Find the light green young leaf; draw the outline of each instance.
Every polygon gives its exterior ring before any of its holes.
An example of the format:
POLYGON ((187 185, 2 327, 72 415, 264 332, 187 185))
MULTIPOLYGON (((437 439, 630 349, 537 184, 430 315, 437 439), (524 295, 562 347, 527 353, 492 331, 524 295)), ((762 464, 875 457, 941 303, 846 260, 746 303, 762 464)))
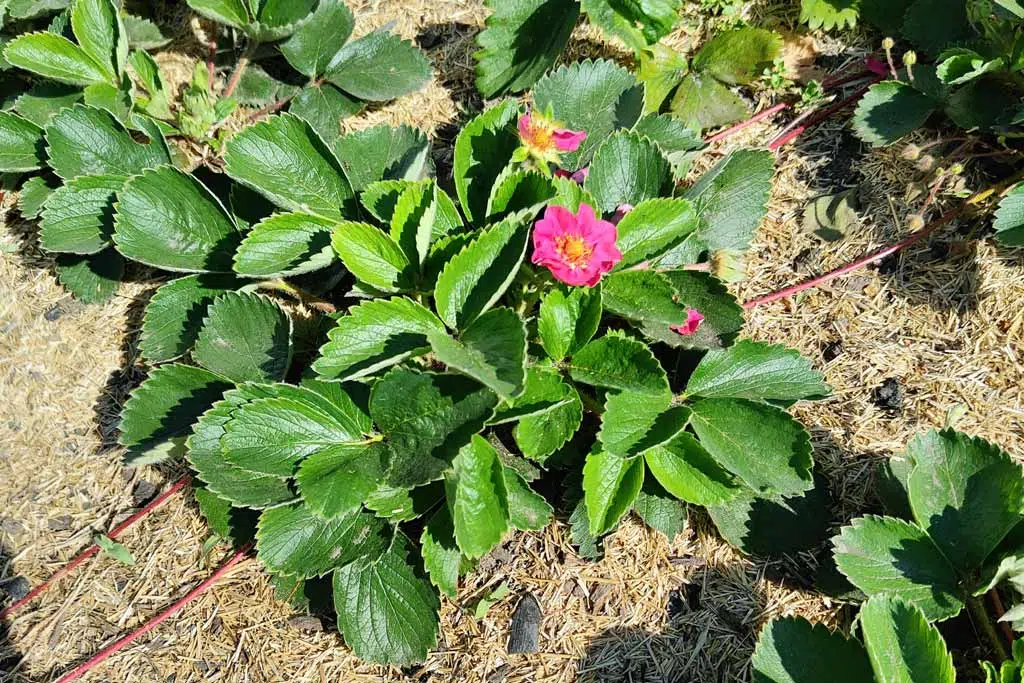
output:
POLYGON ((325 78, 344 91, 361 99, 373 101, 387 101, 418 90, 428 82, 432 74, 430 64, 424 55, 411 43, 394 34, 378 30, 345 45, 334 55, 325 68, 325 78))
POLYGON ((702 46, 691 62, 694 71, 701 71, 728 85, 742 85, 760 77, 766 67, 770 67, 774 59, 781 53, 782 39, 776 34, 765 29, 750 27, 746 27, 720 33, 702 46))
POLYGON ((506 597, 509 592, 508 583, 503 581, 499 586, 480 599, 476 604, 474 608, 473 615, 476 620, 482 620, 487 614, 491 607, 499 602, 506 597))
POLYGON ((111 0, 75 0, 71 13, 71 22, 75 36, 81 49, 85 52, 106 72, 108 81, 117 82, 126 64, 128 55, 128 43, 126 30, 120 18, 118 9, 111 0))
POLYGON ((62 36, 47 32, 24 33, 8 43, 3 54, 7 62, 16 67, 62 83, 79 86, 87 86, 94 83, 105 82, 111 79, 110 74, 81 48, 62 36))
POLYGON ((52 118, 45 130, 47 145, 48 163, 58 176, 67 180, 83 175, 106 175, 128 177, 171 162, 167 149, 160 141, 154 140, 147 144, 136 142, 125 128, 106 111, 83 105, 76 105, 62 110, 52 118))
POLYGON ((124 258, 113 248, 91 255, 60 254, 55 263, 59 282, 77 298, 86 303, 101 303, 113 296, 117 289, 124 271, 124 258))
POLYGON ((636 77, 645 84, 645 99, 644 114, 656 114, 673 90, 689 72, 689 64, 686 58, 672 48, 661 42, 639 51, 639 66, 636 77))
MULTIPOLYGON (((403 249, 411 262, 417 264, 422 271, 429 257, 432 243, 450 232, 462 226, 461 218, 450 197, 434 183, 430 181, 415 183, 408 183, 397 197, 390 218, 390 234, 403 249)), ((382 197, 370 197, 372 202, 387 201, 382 197)))
POLYGON ((690 376, 686 389, 687 395, 708 398, 740 398, 771 401, 791 401, 826 397, 831 389, 824 381, 822 374, 813 368, 809 360, 793 350, 780 345, 748 340, 742 340, 727 348, 709 350, 690 376))
POLYGON ((97 534, 93 539, 95 544, 106 554, 112 557, 122 564, 129 566, 135 566, 136 561, 133 555, 121 544, 102 534, 97 534))
POLYGON ((574 380, 590 385, 657 396, 663 395, 669 391, 668 381, 664 370, 647 346, 638 340, 617 333, 612 332, 590 342, 576 353, 567 364, 570 374, 574 380))
POLYGON ((350 221, 341 221, 332 234, 332 244, 347 269, 361 281, 382 291, 399 291, 412 288, 413 265, 401 248, 391 237, 378 228, 368 224, 350 221))
POLYGON ((527 342, 525 324, 511 308, 501 307, 482 314, 466 327, 456 338, 450 337, 446 331, 430 331, 428 336, 436 358, 449 367, 472 377, 490 388, 503 399, 510 400, 523 392, 526 376, 527 342))
POLYGON ((37 125, 28 119, 6 111, 0 111, 0 172, 8 173, 33 171, 44 167, 46 157, 43 130, 37 125))
POLYGON ((455 538, 462 553, 472 560, 483 556, 499 543, 509 527, 509 509, 503 467, 493 446, 479 435, 474 435, 470 443, 460 450, 445 478, 446 501, 453 521, 455 538))
POLYGON ((913 604, 893 595, 883 595, 872 596, 861 608, 860 618, 865 643, 875 674, 875 680, 881 683, 913 683, 917 681, 935 683, 955 683, 956 677, 952 659, 941 634, 934 625, 929 624, 923 612, 913 604))
POLYGON ((327 267, 336 259, 331 243, 331 232, 336 222, 310 214, 296 213, 286 213, 274 215, 254 225, 241 242, 234 256, 234 271, 240 275, 247 277, 266 278, 292 276, 307 273, 327 267))
POLYGON ((767 624, 761 633, 751 662, 754 683, 820 683, 825 680, 835 683, 867 683, 875 681, 868 656, 860 642, 837 632, 832 632, 824 625, 812 625, 804 619, 795 617, 775 618, 767 624))
POLYGON ((344 45, 348 39, 354 26, 354 18, 351 11, 342 0, 319 0, 315 10, 297 23, 290 37, 279 45, 279 49, 293 68, 307 76, 314 78, 322 74, 335 55, 344 45))
POLYGON ((82 176, 71 180, 52 193, 43 211, 40 226, 40 246, 48 251, 84 254, 94 254, 108 247, 114 228, 114 195, 124 184, 124 178, 119 176, 82 176))
POLYGON ((657 198, 671 180, 670 165, 658 147, 651 141, 628 131, 618 131, 605 139, 595 153, 584 187, 597 201, 602 212, 611 212, 623 204, 637 205, 644 201, 657 198))
POLYGON ((644 460, 640 458, 625 459, 596 449, 587 455, 583 471, 583 488, 589 519, 589 529, 591 534, 600 535, 612 530, 618 522, 631 508, 642 486, 644 477, 644 460))
POLYGON ((643 456, 650 471, 665 490, 685 502, 706 506, 724 503, 736 497, 739 487, 733 476, 720 465, 715 460, 690 434, 684 432, 676 435, 672 440, 647 450, 643 456))
POLYGON ((701 130, 722 126, 744 118, 748 112, 748 107, 744 100, 712 76, 703 73, 693 72, 684 77, 676 90, 670 105, 671 112, 688 126, 701 130))
POLYGON ((541 343, 550 358, 555 361, 559 361, 581 349, 596 333, 601 319, 602 307, 601 286, 591 288, 575 287, 565 289, 558 287, 551 287, 541 301, 537 324, 537 328, 541 343))
POLYGON ((498 177, 511 160, 514 150, 519 147, 520 141, 513 124, 519 113, 518 105, 512 100, 506 100, 470 120, 460 132, 456 140, 453 165, 453 175, 458 197, 463 211, 470 221, 482 220, 486 214, 487 205, 492 187, 498 177))
POLYGON ((257 294, 230 292, 221 295, 209 305, 192 353, 196 363, 237 383, 249 381, 256 382, 280 381, 284 378, 292 358, 291 319, 273 300, 257 294))
POLYGON ((140 355, 150 363, 164 362, 182 356, 191 348, 199 332, 208 307, 216 297, 236 287, 237 283, 229 276, 207 275, 192 275, 173 280, 161 286, 155 293, 147 306, 139 342, 140 355))

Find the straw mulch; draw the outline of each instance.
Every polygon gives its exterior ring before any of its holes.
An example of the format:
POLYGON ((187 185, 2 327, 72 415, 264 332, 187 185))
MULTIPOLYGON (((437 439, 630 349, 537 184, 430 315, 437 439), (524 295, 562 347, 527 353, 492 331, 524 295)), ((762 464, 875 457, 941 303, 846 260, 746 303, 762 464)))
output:
MULTIPOLYGON (((266 577, 251 558, 188 608, 98 668, 88 679, 131 683, 174 682, 466 681, 472 683, 594 681, 744 681, 759 627, 772 616, 795 614, 838 625, 839 605, 786 577, 779 564, 745 558, 722 542, 701 513, 694 512, 688 529, 673 542, 629 519, 608 539, 604 560, 589 563, 575 556, 564 524, 513 537, 466 580, 457 600, 444 600, 440 644, 424 665, 405 672, 361 664, 326 624, 299 619, 287 605, 274 599, 266 577), (544 613, 538 655, 506 655, 507 626, 518 595, 534 593, 544 613), (503 582, 510 594, 477 620, 472 607, 503 582)), ((1020 349, 1024 333, 1024 260, 1021 253, 1002 250, 987 241, 967 241, 956 224, 881 269, 867 269, 802 296, 749 312, 748 335, 797 347, 820 367, 835 390, 833 398, 795 411, 813 432, 815 450, 844 520, 873 503, 872 468, 919 430, 944 425, 949 411, 962 414, 957 426, 1024 455, 1024 372, 1020 349), (889 378, 898 383, 903 400, 881 405, 874 393, 889 378)), ((141 308, 155 283, 141 274, 105 306, 81 306, 56 285, 48 260, 34 247, 34 229, 7 212, 0 247, 0 591, 43 580, 91 540, 182 473, 174 467, 124 470, 113 442, 118 406, 143 375, 132 350, 141 308)), ((0 683, 46 682, 145 621, 206 577, 227 554, 225 547, 203 548, 208 532, 189 496, 178 496, 120 539, 139 562, 131 568, 106 557, 97 557, 12 620, 0 642, 0 683)), ((906 186, 920 175, 894 151, 863 152, 839 118, 781 154, 774 196, 738 292, 745 299, 845 262, 906 232, 903 217, 923 200, 906 201, 906 186), (860 184, 862 222, 840 241, 826 244, 802 228, 800 217, 809 197, 860 184)), ((486 14, 478 1, 365 0, 354 3, 360 34, 394 20, 397 31, 426 45, 438 75, 424 91, 366 114, 351 125, 406 121, 439 138, 441 161, 460 119, 481 104, 472 89, 472 37, 486 14)), ((768 141, 773 127, 763 124, 705 156, 708 163, 729 148, 768 141)), ((594 44, 592 31, 579 30, 569 56, 623 53, 594 44)), ((188 73, 197 52, 186 47, 160 58, 188 73)), ((702 27, 694 22, 674 38, 689 45, 702 27)), ((754 10, 770 14, 779 3, 761 3, 754 10)))

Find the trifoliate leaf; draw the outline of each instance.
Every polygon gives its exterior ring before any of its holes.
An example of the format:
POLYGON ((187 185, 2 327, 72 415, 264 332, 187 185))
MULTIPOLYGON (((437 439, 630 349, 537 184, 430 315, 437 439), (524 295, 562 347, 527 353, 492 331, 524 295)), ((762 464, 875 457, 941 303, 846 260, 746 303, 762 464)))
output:
POLYGON ((62 83, 79 86, 87 86, 91 84, 110 80, 111 76, 106 69, 92 58, 80 47, 64 37, 47 32, 24 33, 8 43, 3 53, 7 62, 16 67, 62 83))
POLYGON ((386 470, 386 448, 379 442, 342 444, 316 452, 302 461, 296 474, 296 481, 304 502, 315 514, 326 519, 348 515, 360 509, 366 497, 375 491, 386 470))
POLYGON ((576 170, 587 165, 603 142, 616 130, 631 127, 642 115, 644 103, 644 87, 624 68, 608 60, 587 61, 561 67, 550 73, 538 82, 533 91, 535 107, 542 112, 550 108, 555 118, 571 130, 583 130, 588 135, 576 152, 562 154, 560 165, 569 170, 576 170))
POLYGON ((537 324, 538 333, 541 343, 551 360, 559 361, 581 349, 595 334, 599 326, 602 310, 601 286, 599 285, 592 288, 574 287, 566 289, 558 287, 551 287, 541 301, 537 324))
POLYGON ((587 455, 583 471, 583 488, 589 519, 590 534, 601 535, 613 529, 621 518, 631 509, 644 481, 644 462, 642 458, 625 459, 596 449, 587 455))
POLYGON ((128 42, 125 27, 121 21, 117 6, 109 0, 76 0, 71 10, 71 22, 74 34, 81 49, 91 57, 104 71, 110 80, 116 81, 126 65, 128 54, 128 42))
POLYGON ((347 643, 361 659, 402 667, 424 660, 437 641, 439 600, 427 580, 416 571, 407 558, 409 542, 399 536, 378 562, 364 566, 352 564, 335 572, 334 579, 335 606, 338 617, 338 625, 347 643))
POLYGON ((871 86, 869 90, 859 102, 853 117, 853 125, 856 132, 861 139, 874 145, 888 145, 921 126, 938 107, 938 102, 911 86, 894 81, 885 81, 871 86))
POLYGON ((309 77, 316 77, 323 74, 331 60, 347 41, 354 26, 354 18, 351 11, 342 0, 320 0, 315 10, 298 22, 289 38, 280 44, 279 48, 292 67, 309 77))
POLYGON ((455 537, 459 548, 466 557, 473 559, 483 556, 499 543, 509 527, 509 513, 503 466, 493 446, 480 436, 475 434, 469 444, 463 447, 453 461, 452 468, 445 476, 446 501, 453 521, 455 537))
POLYGON ((722 32, 703 45, 692 60, 692 69, 703 72, 728 85, 744 85, 760 77, 766 67, 770 67, 774 59, 781 53, 782 41, 778 35, 766 29, 747 27, 722 32))
POLYGON ((913 524, 894 518, 869 515, 855 519, 833 539, 836 563, 840 571, 856 586, 870 596, 883 593, 897 596, 916 605, 930 621, 947 619, 959 613, 964 603, 955 569, 925 532, 913 524))
POLYGON ((364 103, 342 92, 330 84, 306 86, 291 101, 288 112, 306 121, 325 143, 332 145, 341 135, 341 119, 358 114, 364 108, 364 103))
POLYGON ((385 553, 392 539, 383 521, 366 512, 358 512, 325 520, 314 514, 310 506, 300 503, 264 510, 260 517, 257 533, 256 556, 270 571, 305 578, 323 576, 335 568, 353 564, 361 566, 375 562, 385 553))
POLYGON ((686 388, 687 395, 708 398, 718 397, 741 398, 760 400, 792 401, 826 397, 830 392, 830 387, 824 383, 822 374, 812 368, 809 360, 795 351, 779 345, 742 339, 733 346, 708 351, 691 375, 686 388))
POLYGON ((590 342, 571 357, 567 365, 570 374, 574 380, 595 386, 624 391, 634 391, 641 394, 661 396, 669 391, 667 376, 663 368, 646 345, 635 339, 616 333, 611 333, 590 342))
POLYGON ((628 131, 620 131, 609 136, 595 152, 584 187, 597 201, 602 212, 613 212, 622 204, 637 205, 644 201, 657 198, 671 180, 670 165, 658 147, 651 141, 628 131))
POLYGON ((58 278, 62 285, 76 297, 86 303, 100 303, 110 298, 116 291, 124 271, 124 259, 115 249, 107 249, 96 254, 88 255, 59 255, 56 261, 56 267, 58 278))
POLYGON ((702 445, 719 463, 739 477, 756 492, 765 495, 793 495, 809 489, 814 485, 810 471, 813 464, 809 436, 800 423, 784 410, 765 404, 743 399, 711 398, 693 402, 691 424, 702 445))
POLYGON ((917 436, 908 443, 907 455, 915 464, 908 481, 909 499, 915 519, 960 573, 966 574, 977 569, 1019 521, 1024 510, 1024 479, 1020 466, 998 447, 980 439, 974 439, 950 429, 939 432, 931 431, 917 436))
POLYGON ((31 121, 6 111, 0 111, 0 172, 25 172, 40 169, 45 165, 46 155, 42 129, 31 121))
POLYGON ((53 117, 60 111, 81 101, 83 96, 82 88, 48 81, 41 81, 34 84, 30 89, 19 96, 15 102, 14 110, 23 117, 35 123, 39 126, 46 126, 53 117))
POLYGON ((474 56, 476 60, 476 87, 485 98, 492 98, 500 94, 521 92, 530 88, 555 62, 564 49, 579 16, 579 4, 573 0, 485 0, 485 5, 492 13, 487 17, 485 29, 477 35, 477 43, 481 49, 474 56))
POLYGON ((390 461, 388 483, 393 486, 409 488, 438 479, 449 466, 460 448, 468 443, 472 435, 478 433, 492 414, 498 400, 494 393, 474 381, 459 375, 424 373, 401 368, 391 371, 374 385, 370 401, 370 411, 374 421, 388 440, 390 461))
POLYGON ((760 635, 751 663, 754 683, 819 683, 826 680, 836 683, 865 683, 874 681, 870 662, 863 646, 855 639, 846 637, 840 633, 831 631, 824 625, 813 625, 801 618, 784 617, 774 619, 767 624, 760 635))
POLYGON ((220 23, 240 29, 245 27, 250 21, 247 9, 243 0, 187 0, 188 5, 201 15, 220 23))
POLYGON ((313 363, 313 368, 321 377, 346 381, 372 374, 379 370, 430 350, 428 334, 432 332, 444 333, 444 325, 429 310, 409 299, 396 297, 392 299, 367 301, 349 309, 349 314, 338 319, 338 324, 328 332, 328 342, 321 348, 320 357, 313 363))
POLYGON ((364 100, 377 101, 387 101, 418 90, 428 82, 432 75, 430 64, 424 55, 412 43, 386 31, 375 31, 344 46, 334 55, 325 68, 325 78, 345 92, 364 100))
POLYGON ((382 291, 399 291, 412 288, 413 265, 401 248, 391 237, 378 228, 368 224, 342 220, 335 229, 332 236, 332 245, 347 269, 362 282, 382 291))
POLYGON ((169 164, 171 160, 164 146, 157 140, 147 144, 136 142, 125 128, 106 111, 82 105, 76 105, 62 110, 52 118, 45 130, 47 145, 48 163, 58 176, 67 180, 83 175, 106 175, 127 177, 164 164, 169 164))
POLYGON ((292 357, 291 319, 277 304, 267 297, 248 293, 229 292, 220 296, 209 305, 192 353, 193 359, 200 365, 237 383, 248 381, 266 382, 283 380, 292 357))
POLYGON ((511 308, 501 307, 489 311, 479 316, 454 338, 445 331, 430 331, 428 336, 436 358, 450 368, 466 374, 492 389, 501 398, 509 400, 523 392, 526 375, 527 342, 525 324, 511 308))
POLYGON ((114 228, 114 195, 124 184, 124 178, 119 176, 82 176, 71 180, 53 192, 42 213, 40 228, 40 246, 48 251, 87 254, 97 253, 108 247, 114 228))
POLYGON ((139 349, 143 358, 151 363, 164 362, 181 356, 191 348, 199 332, 208 307, 216 297, 238 285, 231 276, 205 275, 192 275, 173 280, 161 286, 155 293, 147 306, 139 342, 139 349))
POLYGON ((683 406, 670 407, 672 394, 653 395, 627 391, 617 392, 608 392, 598 438, 604 450, 621 457, 633 457, 668 441, 685 429, 689 419, 689 409, 683 406))
POLYGON ((159 27, 147 19, 129 14, 121 16, 125 29, 129 47, 136 50, 152 50, 162 47, 172 40, 164 36, 159 27))
POLYGON ((881 683, 899 683, 917 681, 930 681, 936 683, 954 683, 956 677, 952 659, 941 635, 934 625, 929 624, 925 616, 918 607, 893 595, 877 595, 870 598, 862 607, 860 617, 866 647, 875 672, 875 679, 881 683))
POLYGON ((436 309, 440 317, 451 329, 463 329, 493 305, 498 300, 515 278, 524 257, 530 230, 528 225, 515 219, 509 219, 479 233, 471 243, 449 261, 438 277, 434 292, 436 309))
POLYGON ((430 143, 423 131, 404 125, 394 128, 384 124, 337 138, 333 143, 334 152, 356 191, 362 191, 372 183, 382 180, 422 180, 432 175, 432 164, 430 154, 430 143))
POLYGON ((619 38, 632 50, 638 51, 657 42, 674 28, 682 4, 681 0, 651 0, 639 3, 623 3, 612 0, 583 0, 582 7, 592 22, 603 30, 619 38))
POLYGON ((221 377, 204 369, 175 363, 160 366, 152 370, 148 378, 132 392, 121 413, 118 442, 130 450, 126 458, 135 464, 146 464, 153 461, 146 455, 171 439, 183 438, 190 430, 194 421, 232 386, 221 377))
POLYGON ((645 201, 635 206, 617 225, 618 235, 616 244, 624 256, 614 269, 622 270, 639 264, 649 259, 660 255, 677 244, 698 227, 698 221, 692 203, 686 199, 659 198, 645 201))
POLYGON ((463 558, 455 539, 453 522, 447 505, 441 505, 423 529, 420 540, 424 567, 432 584, 449 596, 453 598, 457 595, 459 572, 463 558))
POLYGON ((689 71, 689 64, 686 58, 670 47, 660 42, 647 48, 640 50, 639 55, 640 64, 637 73, 637 78, 644 83, 646 92, 644 114, 656 114, 673 89, 679 84, 689 71))
POLYGON ((230 272, 232 256, 241 238, 229 215, 216 197, 194 177, 169 166, 163 166, 132 177, 117 194, 113 240, 120 252, 131 259, 168 270, 184 272, 230 272))
POLYGON ((664 534, 671 543, 684 530, 688 517, 686 506, 667 492, 653 479, 646 476, 643 485, 634 502, 633 510, 649 527, 664 534))
POLYGON ((1013 246, 1024 245, 1024 184, 1018 184, 1001 200, 993 222, 993 227, 996 232, 996 238, 1005 244, 1013 246))
POLYGON ((549 522, 553 513, 553 509, 542 496, 535 492, 521 475, 510 467, 504 466, 504 477, 509 509, 509 523, 517 529, 525 531, 533 531, 543 529, 549 522))
POLYGON ((341 218, 344 207, 354 198, 352 189, 329 149, 306 122, 292 114, 281 114, 246 128, 227 143, 225 158, 227 174, 260 193, 285 210, 309 212, 322 217, 336 220, 341 218))
POLYGON ((234 256, 234 271, 243 276, 262 278, 293 276, 325 268, 335 261, 335 253, 331 245, 331 233, 335 222, 311 214, 295 213, 286 213, 274 215, 254 225, 241 242, 234 256))
POLYGON ((453 165, 453 176, 459 200, 463 211, 469 220, 482 220, 485 215, 491 190, 497 178, 509 163, 515 150, 520 146, 519 136, 513 125, 520 111, 514 101, 507 100, 482 113, 467 123, 460 132, 456 140, 453 165))
POLYGON ((644 458, 651 472, 662 487, 678 499, 690 503, 707 506, 727 502, 736 497, 739 487, 731 474, 718 464, 693 436, 685 432, 678 434, 668 442, 651 448, 644 453, 644 458))
POLYGON ((744 118, 748 112, 748 107, 744 100, 710 75, 699 73, 689 73, 680 83, 670 104, 670 109, 673 114, 688 126, 700 130, 722 126, 744 118))

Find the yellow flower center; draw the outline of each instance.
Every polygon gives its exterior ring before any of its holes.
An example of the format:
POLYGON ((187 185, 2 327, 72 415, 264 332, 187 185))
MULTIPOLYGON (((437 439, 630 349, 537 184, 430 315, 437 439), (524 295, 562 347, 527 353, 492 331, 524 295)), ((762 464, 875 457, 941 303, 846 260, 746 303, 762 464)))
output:
POLYGON ((549 121, 534 114, 530 121, 526 142, 529 146, 541 152, 545 152, 554 148, 553 136, 555 129, 554 125, 549 121))
POLYGON ((582 236, 570 234, 564 234, 556 237, 555 242, 556 251, 569 266, 573 269, 581 268, 585 269, 589 264, 590 258, 593 252, 593 248, 586 242, 582 236))

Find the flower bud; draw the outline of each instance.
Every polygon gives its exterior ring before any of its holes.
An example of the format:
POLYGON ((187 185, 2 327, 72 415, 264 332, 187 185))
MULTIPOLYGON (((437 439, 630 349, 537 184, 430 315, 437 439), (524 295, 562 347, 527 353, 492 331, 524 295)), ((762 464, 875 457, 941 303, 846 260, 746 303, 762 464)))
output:
POLYGON ((918 159, 916 165, 918 169, 923 172, 928 172, 934 168, 936 161, 935 157, 929 154, 925 154, 918 159))
POLYGON ((921 155, 921 149, 917 144, 910 143, 905 146, 901 154, 901 156, 904 160, 915 161, 919 159, 921 155))
POLYGON ((743 253, 739 251, 727 249, 722 249, 714 251, 710 258, 711 273, 716 277, 726 282, 738 282, 745 279, 745 265, 743 261, 743 253))
POLYGON ((904 53, 902 57, 903 64, 908 67, 914 66, 917 62, 917 57, 916 52, 911 50, 904 53))
POLYGON ((925 222, 923 216, 919 214, 909 214, 906 218, 907 226, 910 230, 915 232, 925 228, 925 222))
POLYGON ((894 39, 890 37, 885 37, 882 42, 882 46, 883 50, 888 51, 894 48, 895 43, 894 39))

